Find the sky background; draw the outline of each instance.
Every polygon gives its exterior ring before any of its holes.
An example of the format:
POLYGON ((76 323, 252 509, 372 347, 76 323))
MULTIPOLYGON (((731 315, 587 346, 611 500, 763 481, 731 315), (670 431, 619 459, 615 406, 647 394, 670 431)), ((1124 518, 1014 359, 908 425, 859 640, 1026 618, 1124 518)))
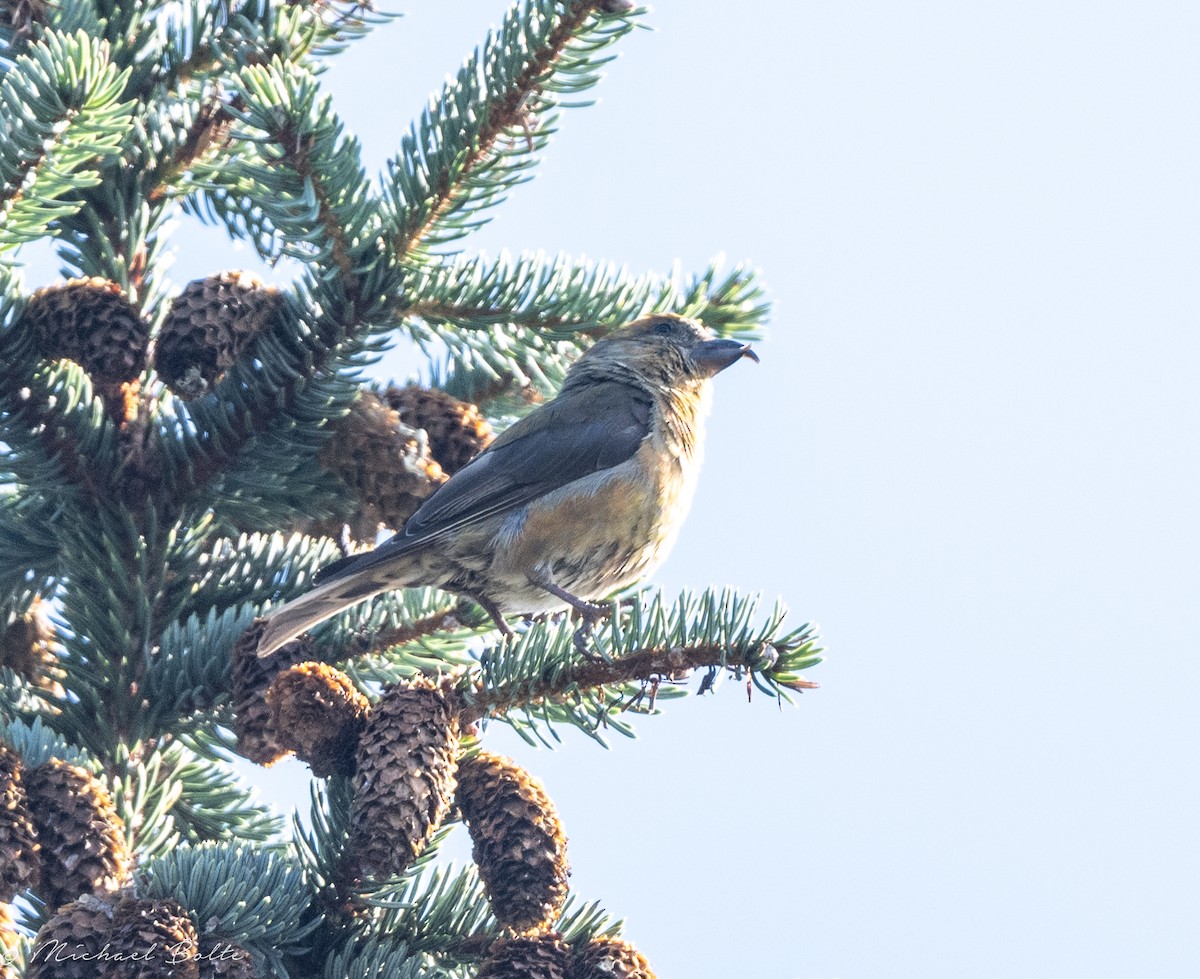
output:
MULTIPOLYGON (((786 598, 795 622, 819 620, 830 658, 809 675, 823 686, 784 710, 731 684, 638 722, 640 738, 600 750, 580 734, 555 752, 531 749, 494 724, 485 743, 515 757, 545 781, 569 832, 574 888, 620 915, 663 979, 1200 976, 1200 792, 1197 453, 1200 226, 1200 7, 1192 3, 947 2, 725 3, 665 1, 620 48, 592 108, 568 113, 541 166, 468 247, 549 250, 625 262, 633 270, 701 269, 718 252, 759 265, 775 306, 760 365, 742 364, 718 377, 704 471, 690 521, 657 582, 668 590, 726 583, 786 598)), ((378 171, 427 97, 503 15, 504 2, 419 0, 340 60, 327 76, 338 110, 378 171)), ((181 238, 177 281, 254 263, 213 231, 181 238)), ((301 765, 281 765, 266 783, 282 798, 308 799, 301 765)), ((382 371, 402 379, 416 364, 396 357, 382 371)))

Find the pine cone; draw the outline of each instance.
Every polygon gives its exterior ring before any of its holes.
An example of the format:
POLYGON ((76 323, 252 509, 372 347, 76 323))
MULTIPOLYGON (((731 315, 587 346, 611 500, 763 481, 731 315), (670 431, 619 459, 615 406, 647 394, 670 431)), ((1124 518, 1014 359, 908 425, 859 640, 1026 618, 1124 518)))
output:
POLYGON ((0 902, 0 979, 18 979, 17 965, 21 960, 21 945, 20 934, 16 927, 14 908, 12 904, 0 902))
POLYGON ((344 673, 324 663, 305 662, 284 671, 275 678, 265 694, 271 713, 271 723, 278 739, 309 765, 315 776, 353 775, 356 749, 370 710, 369 703, 344 673))
POLYGON ((64 675, 51 645, 56 635, 47 613, 48 603, 36 596, 25 613, 12 616, 7 625, 0 630, 0 668, 8 667, 53 697, 62 697, 63 691, 60 681, 64 675))
POLYGON ((32 37, 35 25, 47 23, 47 15, 51 6, 51 0, 10 0, 5 6, 5 16, 11 26, 12 36, 7 45, 14 50, 21 46, 25 40, 32 37))
POLYGON ((232 697, 234 716, 234 729, 238 739, 238 753, 257 764, 268 767, 288 755, 291 751, 279 739, 271 722, 271 712, 266 700, 266 691, 280 673, 299 663, 316 659, 316 648, 307 634, 289 642, 270 657, 260 659, 257 654, 258 642, 266 620, 255 619, 236 641, 231 651, 232 697))
POLYGON ((518 937, 493 943, 477 974, 477 979, 567 979, 570 959, 569 949, 557 936, 548 934, 529 937, 518 937))
POLYGON ((37 833, 29 808, 29 803, 23 782, 21 758, 16 751, 0 743, 0 904, 9 903, 18 892, 37 885, 40 874, 37 833))
POLYGON ((101 973, 100 955, 112 932, 113 906, 110 902, 88 894, 62 907, 37 933, 29 958, 26 979, 96 979, 101 973))
POLYGON ((129 874, 130 862, 123 824, 103 783, 84 769, 52 758, 47 763, 25 771, 24 780, 30 808, 37 830, 41 856, 41 882, 38 892, 50 907, 54 907, 85 894, 114 889, 125 881, 129 874))
MULTIPOLYGON (((447 477, 430 454, 428 444, 418 431, 400 422, 398 413, 370 392, 363 392, 346 417, 337 422, 335 432, 319 455, 319 464, 328 472, 339 477, 349 488, 359 506, 349 522, 352 538, 373 541, 380 526, 399 529, 422 503, 447 477)), ((315 532, 332 535, 340 531, 341 521, 328 521, 314 528, 315 532)))
POLYGON ((97 973, 107 979, 199 979, 200 970, 196 956, 198 937, 194 923, 180 904, 170 900, 139 899, 126 894, 116 905, 113 915, 109 954, 123 958, 94 964, 98 966, 97 973))
POLYGON ((615 938, 596 938, 574 948, 568 979, 655 979, 655 975, 645 957, 630 942, 615 938))
POLYGON ((31 297, 24 314, 24 320, 35 335, 40 350, 46 358, 74 360, 87 372, 97 386, 114 387, 138 377, 145 367, 150 326, 126 298, 117 284, 101 278, 72 279, 62 284, 40 289, 31 297))
POLYGON ((453 475, 491 442, 494 437, 489 422, 474 404, 463 402, 438 389, 409 385, 404 387, 390 386, 380 393, 383 401, 398 413, 400 421, 409 426, 426 432, 430 453, 447 475, 453 475))
POLYGON ((392 686, 372 710, 357 752, 354 801, 350 845, 352 867, 365 876, 383 877, 401 874, 421 852, 450 810, 458 745, 457 717, 438 682, 428 677, 416 677, 392 686))
POLYGON ((250 339, 268 326, 281 310, 285 299, 277 289, 268 286, 250 272, 226 271, 189 283, 174 301, 161 329, 155 346, 154 365, 160 377, 175 394, 186 399, 198 397, 210 389, 233 364, 250 339))
POLYGON ((566 840, 557 812, 541 784, 510 759, 483 751, 459 762, 457 801, 474 843, 473 854, 494 914, 500 923, 519 931, 545 927, 556 917, 566 899, 568 870, 566 840))

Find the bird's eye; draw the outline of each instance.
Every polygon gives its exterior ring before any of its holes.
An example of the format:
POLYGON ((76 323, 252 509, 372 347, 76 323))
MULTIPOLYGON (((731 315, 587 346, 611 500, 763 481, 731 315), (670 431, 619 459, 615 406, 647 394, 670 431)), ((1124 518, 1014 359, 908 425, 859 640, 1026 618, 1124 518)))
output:
POLYGON ((671 335, 674 331, 674 324, 669 321, 661 321, 654 326, 654 333, 662 335, 671 335))

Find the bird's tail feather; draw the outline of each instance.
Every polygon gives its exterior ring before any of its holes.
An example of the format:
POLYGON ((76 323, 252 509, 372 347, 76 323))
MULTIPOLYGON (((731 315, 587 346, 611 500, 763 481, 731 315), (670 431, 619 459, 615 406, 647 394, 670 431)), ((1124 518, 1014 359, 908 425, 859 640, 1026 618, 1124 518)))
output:
POLYGON ((359 576, 352 576, 322 585, 269 613, 258 646, 258 657, 269 656, 286 643, 311 627, 331 617, 346 608, 398 585, 387 583, 371 591, 370 584, 365 590, 359 576))

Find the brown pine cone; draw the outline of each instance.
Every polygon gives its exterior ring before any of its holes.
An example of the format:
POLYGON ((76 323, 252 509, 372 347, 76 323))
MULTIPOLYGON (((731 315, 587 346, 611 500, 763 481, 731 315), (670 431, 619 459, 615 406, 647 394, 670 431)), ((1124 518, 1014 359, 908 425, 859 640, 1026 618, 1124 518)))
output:
POLYGON ((21 759, 16 751, 0 742, 0 904, 5 904, 21 891, 37 885, 40 875, 40 863, 37 833, 29 808, 29 802, 24 785, 21 759))
POLYGON ((625 940, 616 938, 596 938, 588 942, 574 947, 568 979, 655 979, 655 975, 648 962, 635 946, 625 940))
POLYGON ((0 626, 0 668, 7 667, 53 697, 63 696, 61 684, 63 673, 52 647, 55 633, 48 614, 48 602, 36 596, 24 614, 11 616, 7 625, 0 626))
POLYGON ((258 658, 257 648, 265 620, 260 618, 251 623, 235 643, 231 651, 231 678, 234 730, 238 739, 237 753, 257 764, 268 767, 292 752, 276 735, 266 697, 266 691, 279 673, 299 663, 316 660, 316 647, 308 635, 303 635, 285 645, 270 657, 258 658))
POLYGON ((41 860, 39 894, 51 908, 89 893, 113 890, 127 881, 131 864, 123 824, 103 783, 85 769, 52 758, 48 763, 24 771, 24 780, 30 811, 37 829, 41 860))
POLYGON ((13 904, 0 903, 0 979, 18 979, 18 965, 22 962, 20 932, 17 930, 13 904))
POLYGON ((280 292, 249 272, 225 271, 188 284, 174 300, 155 344, 154 366, 159 376, 175 394, 186 399, 198 397, 210 389, 233 364, 250 339, 266 328, 279 313, 285 300, 280 292))
POLYGON ((493 911, 499 923, 520 931, 545 927, 557 916, 566 898, 569 872, 565 837, 558 814, 540 782, 509 758, 482 751, 459 762, 456 800, 474 843, 473 854, 493 911))
POLYGON ((105 944, 109 941, 112 930, 113 905, 110 901, 90 895, 85 895, 59 908, 57 912, 37 933, 29 957, 25 979, 95 979, 102 974, 100 958, 105 944))
MULTIPOLYGON (((337 422, 334 433, 319 455, 319 465, 346 484, 357 504, 348 522, 353 539, 373 541, 380 525, 398 530, 424 501, 447 477, 430 453, 427 441, 416 429, 402 423, 397 412, 386 405, 374 394, 364 391, 346 416, 337 422)), ((336 535, 343 523, 334 519, 313 528, 313 532, 336 535)))
POLYGON ((11 28, 12 36, 8 42, 9 50, 15 50, 22 45, 32 36, 35 25, 47 23, 52 0, 11 0, 5 7, 5 16, 11 28))
POLYGON ((324 663, 305 662, 284 671, 275 678, 266 693, 273 728, 279 741, 293 751, 299 759, 309 764, 313 774, 322 777, 353 774, 356 750, 370 710, 369 702, 344 673, 324 663))
POLYGON ((97 974, 105 979, 199 979, 200 970, 196 956, 198 939, 196 928, 191 918, 178 903, 168 900, 138 899, 128 894, 117 902, 114 911, 108 952, 116 958, 97 963, 97 974))
POLYGON ((400 421, 409 426, 426 432, 430 453, 447 475, 453 475, 491 442, 494 437, 489 422, 474 404, 463 402, 438 389, 409 385, 404 387, 390 386, 380 392, 380 396, 387 405, 398 413, 400 421))
POLYGON ((556 935, 545 935, 518 937, 494 943, 479 969, 476 979, 567 979, 571 953, 568 948, 556 935))
POLYGON ((30 299, 23 316, 24 321, 34 333, 40 351, 46 358, 74 360, 87 372, 97 386, 114 388, 139 376, 145 367, 150 326, 125 296, 117 284, 101 278, 94 277, 74 280, 38 290, 30 299))
POLYGON ((421 852, 449 812, 454 791, 458 732, 457 718, 438 680, 419 676, 392 686, 373 708, 358 747, 350 845, 351 867, 364 876, 379 878, 401 874, 421 852))

